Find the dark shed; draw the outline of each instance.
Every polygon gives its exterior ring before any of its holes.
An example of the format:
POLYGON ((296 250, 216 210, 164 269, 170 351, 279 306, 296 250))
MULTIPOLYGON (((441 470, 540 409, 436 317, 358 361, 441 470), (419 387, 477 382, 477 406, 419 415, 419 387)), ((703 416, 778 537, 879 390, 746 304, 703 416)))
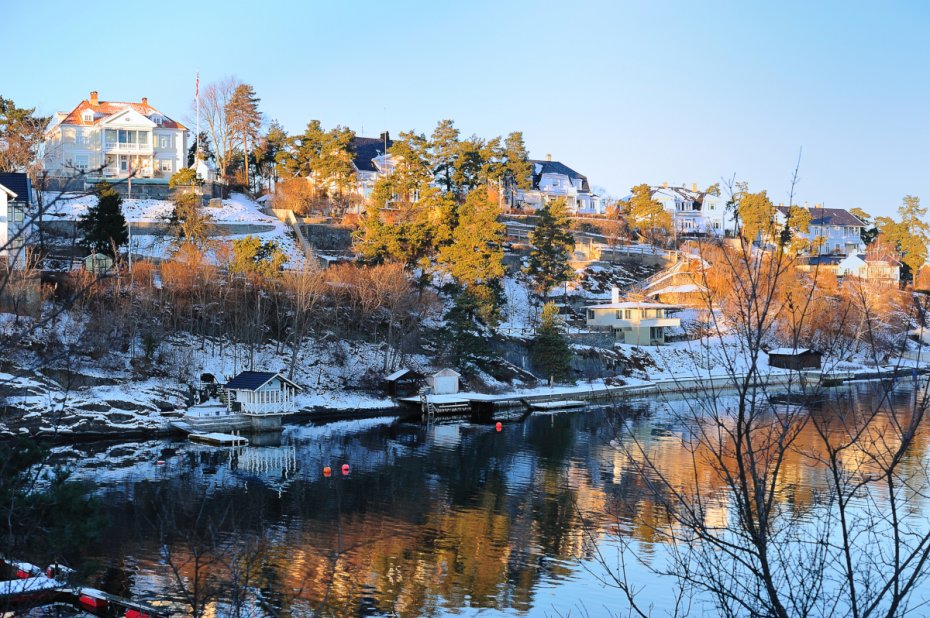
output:
POLYGON ((411 396, 417 393, 423 384, 424 379, 424 375, 418 372, 406 368, 402 368, 389 375, 384 378, 384 387, 387 394, 392 397, 400 397, 411 396))
POLYGON ((771 367, 795 370, 808 369, 821 369, 822 354, 814 350, 805 348, 779 348, 768 351, 769 365, 771 367))

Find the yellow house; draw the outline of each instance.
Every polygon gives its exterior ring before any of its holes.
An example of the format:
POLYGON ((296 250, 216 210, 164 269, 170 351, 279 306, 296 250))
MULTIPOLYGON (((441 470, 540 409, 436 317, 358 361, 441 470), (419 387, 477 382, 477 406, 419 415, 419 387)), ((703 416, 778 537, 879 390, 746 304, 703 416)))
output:
POLYGON ((588 306, 586 323, 588 328, 605 330, 610 329, 624 344, 639 345, 660 345, 665 343, 665 328, 680 326, 680 319, 667 317, 667 312, 675 307, 666 304, 631 301, 621 302, 615 301, 610 303, 588 306))

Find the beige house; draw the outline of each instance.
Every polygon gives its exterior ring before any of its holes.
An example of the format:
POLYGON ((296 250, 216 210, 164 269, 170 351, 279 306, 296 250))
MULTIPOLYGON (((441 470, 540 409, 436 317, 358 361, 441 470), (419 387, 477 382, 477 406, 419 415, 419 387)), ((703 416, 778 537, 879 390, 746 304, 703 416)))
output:
POLYGON ((666 329, 670 327, 680 327, 680 319, 667 317, 668 311, 674 307, 666 304, 634 301, 620 302, 615 292, 611 303, 588 306, 586 323, 588 328, 598 330, 611 330, 623 343, 633 345, 660 345, 665 343, 666 329))

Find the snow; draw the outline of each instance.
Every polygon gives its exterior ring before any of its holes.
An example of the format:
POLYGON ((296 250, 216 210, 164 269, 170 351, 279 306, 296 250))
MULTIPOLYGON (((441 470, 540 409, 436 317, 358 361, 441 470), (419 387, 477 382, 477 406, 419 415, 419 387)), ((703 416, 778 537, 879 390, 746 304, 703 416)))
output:
POLYGON ((806 353, 811 352, 811 350, 806 348, 791 348, 783 347, 770 350, 766 353, 769 355, 780 355, 793 356, 806 353))

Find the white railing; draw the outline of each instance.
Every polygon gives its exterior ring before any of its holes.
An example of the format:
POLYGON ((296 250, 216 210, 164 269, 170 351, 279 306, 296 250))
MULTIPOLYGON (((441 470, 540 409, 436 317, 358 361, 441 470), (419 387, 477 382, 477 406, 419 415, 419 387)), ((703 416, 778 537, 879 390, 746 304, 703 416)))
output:
POLYGON ((130 143, 106 143, 103 148, 107 152, 130 153, 139 153, 146 152, 150 153, 154 150, 152 144, 130 143))

